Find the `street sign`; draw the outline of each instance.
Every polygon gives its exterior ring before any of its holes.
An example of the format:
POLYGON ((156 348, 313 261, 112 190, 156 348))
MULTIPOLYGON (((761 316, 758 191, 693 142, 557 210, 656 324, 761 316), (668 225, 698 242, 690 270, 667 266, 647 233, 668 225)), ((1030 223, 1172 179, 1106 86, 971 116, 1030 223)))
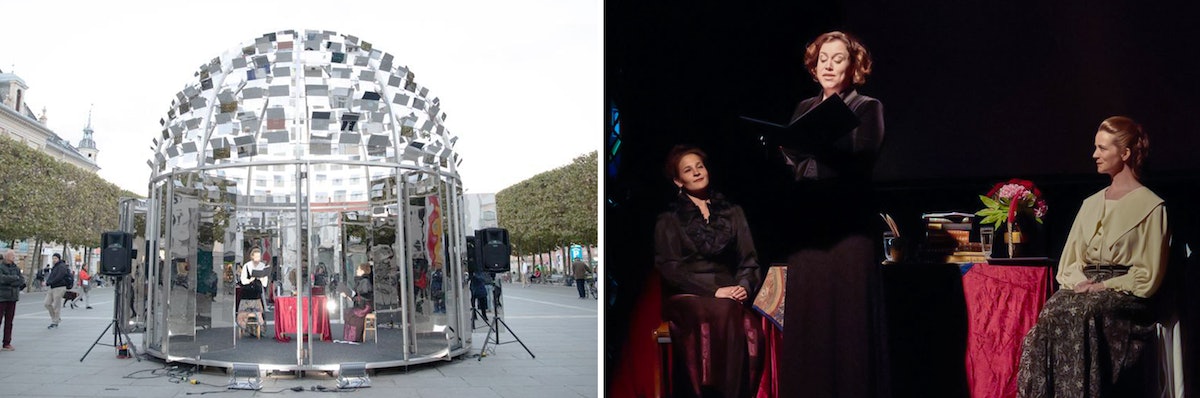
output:
POLYGON ((583 258, 583 253, 582 246, 578 245, 570 245, 570 256, 571 260, 583 258))

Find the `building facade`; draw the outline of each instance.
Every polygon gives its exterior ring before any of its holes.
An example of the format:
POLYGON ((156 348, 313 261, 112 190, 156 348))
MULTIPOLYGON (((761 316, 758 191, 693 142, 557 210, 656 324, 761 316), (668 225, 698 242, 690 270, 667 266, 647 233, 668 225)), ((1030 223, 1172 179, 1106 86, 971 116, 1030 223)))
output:
POLYGON ((47 127, 46 123, 48 119, 44 107, 39 117, 34 113, 25 100, 29 87, 17 74, 0 72, 0 133, 63 162, 71 164, 94 173, 100 169, 95 159, 98 153, 89 119, 88 125, 84 130, 84 136, 78 146, 74 146, 47 127))

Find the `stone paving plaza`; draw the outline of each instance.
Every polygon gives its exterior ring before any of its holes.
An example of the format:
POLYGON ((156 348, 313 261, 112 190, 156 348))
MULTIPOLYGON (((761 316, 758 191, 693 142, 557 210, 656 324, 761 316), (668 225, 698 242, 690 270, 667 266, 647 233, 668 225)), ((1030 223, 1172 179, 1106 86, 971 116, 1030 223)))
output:
MULTIPOLYGON (((91 291, 92 310, 64 308, 60 328, 48 330, 49 317, 43 305, 44 292, 23 293, 18 303, 12 341, 15 351, 0 351, 0 397, 52 396, 57 397, 176 397, 218 394, 222 397, 242 397, 262 395, 343 396, 348 392, 355 397, 595 397, 599 396, 598 339, 599 301, 591 299, 579 300, 574 287, 555 285, 533 285, 524 289, 518 284, 505 284, 504 291, 506 312, 504 320, 537 357, 532 359, 519 343, 501 344, 493 354, 476 361, 487 329, 482 326, 474 331, 472 351, 452 361, 381 370, 370 375, 372 387, 330 392, 313 391, 314 387, 336 388, 336 379, 325 373, 309 374, 302 378, 291 375, 273 375, 266 377, 261 391, 225 389, 229 379, 224 369, 208 368, 189 375, 199 383, 193 384, 168 374, 188 374, 192 365, 164 363, 156 358, 143 356, 143 360, 118 359, 114 348, 100 344, 80 363, 80 359, 112 319, 113 290, 107 287, 91 291), (303 388, 302 392, 291 391, 295 387, 303 388)), ((130 336, 140 346, 142 335, 134 333, 130 336)), ((504 332, 501 342, 512 341, 512 336, 504 332)), ((112 343, 111 331, 100 342, 112 343)))

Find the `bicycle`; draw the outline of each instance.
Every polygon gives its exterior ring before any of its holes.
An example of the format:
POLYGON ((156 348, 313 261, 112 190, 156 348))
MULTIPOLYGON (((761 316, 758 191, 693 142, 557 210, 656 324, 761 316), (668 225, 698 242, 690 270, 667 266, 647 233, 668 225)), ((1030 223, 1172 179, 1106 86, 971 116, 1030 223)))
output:
POLYGON ((587 289, 592 298, 598 300, 599 296, 598 295, 598 289, 596 284, 595 277, 588 277, 587 280, 587 289))

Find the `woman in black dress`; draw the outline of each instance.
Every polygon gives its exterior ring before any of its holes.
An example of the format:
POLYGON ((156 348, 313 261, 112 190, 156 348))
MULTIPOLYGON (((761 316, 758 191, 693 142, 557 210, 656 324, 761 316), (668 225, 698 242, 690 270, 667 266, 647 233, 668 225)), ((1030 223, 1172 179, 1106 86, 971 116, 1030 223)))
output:
POLYGON ((705 165, 706 154, 695 147, 675 146, 668 155, 666 173, 679 188, 678 197, 669 210, 658 216, 655 233, 655 265, 662 275, 664 283, 663 317, 669 324, 676 361, 674 386, 675 396, 699 396, 746 397, 755 394, 760 376, 762 346, 758 317, 749 307, 760 282, 760 271, 748 225, 741 207, 726 201, 722 195, 710 189, 709 175, 705 165))
POLYGON ((362 340, 366 315, 373 313, 373 288, 372 269, 370 263, 362 263, 356 268, 354 286, 350 293, 342 293, 353 301, 353 307, 344 312, 344 340, 358 342, 362 340))
MULTIPOLYGON (((848 397, 877 397, 890 395, 880 263, 876 260, 878 228, 877 206, 872 199, 871 174, 884 137, 883 105, 876 99, 858 93, 856 88, 864 84, 873 67, 867 49, 854 37, 837 31, 820 35, 806 47, 805 67, 822 89, 818 95, 801 101, 793 114, 793 125, 798 123, 831 100, 841 100, 857 120, 856 126, 843 127, 841 131, 799 131, 795 133, 831 138, 801 140, 812 147, 780 149, 790 179, 777 205, 775 232, 786 237, 788 272, 783 353, 781 357, 781 396, 848 397)), ((821 123, 809 123, 804 126, 828 126, 821 123)))

